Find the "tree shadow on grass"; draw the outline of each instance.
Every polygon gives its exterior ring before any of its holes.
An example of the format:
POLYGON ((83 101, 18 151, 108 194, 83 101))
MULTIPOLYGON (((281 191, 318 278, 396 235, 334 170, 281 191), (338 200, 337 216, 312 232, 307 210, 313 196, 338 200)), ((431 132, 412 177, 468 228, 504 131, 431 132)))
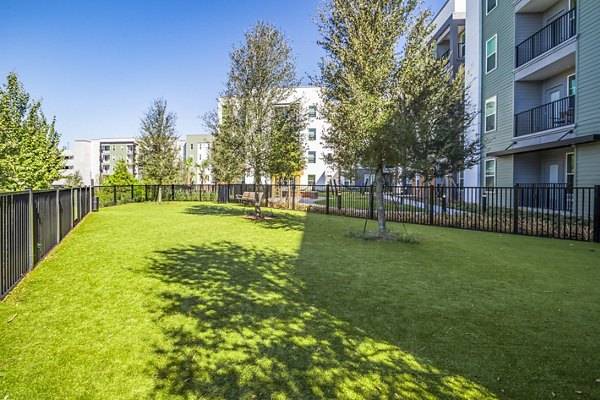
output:
POLYGON ((185 398, 236 399, 290 398, 295 399, 375 399, 388 398, 411 399, 464 399, 495 398, 493 394, 477 384, 422 362, 395 345, 375 339, 324 310, 308 303, 305 298, 303 283, 295 273, 296 257, 279 252, 239 246, 233 243, 223 242, 189 247, 173 248, 157 252, 151 261, 150 274, 165 284, 167 289, 159 294, 155 318, 165 337, 155 348, 156 354, 151 369, 155 384, 152 398, 173 395, 185 398))
MULTIPOLYGON (((267 218, 260 220, 247 220, 251 223, 259 224, 262 228, 292 231, 302 231, 304 226, 304 216, 301 214, 296 214, 287 212, 277 211, 263 207, 263 215, 267 218)), ((253 215, 254 208, 230 206, 212 205, 201 204, 189 207, 185 211, 185 213, 195 215, 228 216, 238 216, 242 217, 246 215, 253 215)))

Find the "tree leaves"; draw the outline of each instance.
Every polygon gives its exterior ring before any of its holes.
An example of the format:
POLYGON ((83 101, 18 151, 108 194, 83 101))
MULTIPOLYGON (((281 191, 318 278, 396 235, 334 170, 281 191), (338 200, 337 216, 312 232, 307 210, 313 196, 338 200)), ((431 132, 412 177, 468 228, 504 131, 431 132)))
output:
POLYGON ((25 91, 16 74, 10 73, 7 78, 7 82, 0 90, 0 190, 21 190, 27 186, 35 189, 48 188, 52 182, 60 178, 60 172, 64 165, 62 153, 59 149, 59 135, 56 131, 54 118, 49 124, 43 113, 40 101, 31 101, 29 95, 25 91))

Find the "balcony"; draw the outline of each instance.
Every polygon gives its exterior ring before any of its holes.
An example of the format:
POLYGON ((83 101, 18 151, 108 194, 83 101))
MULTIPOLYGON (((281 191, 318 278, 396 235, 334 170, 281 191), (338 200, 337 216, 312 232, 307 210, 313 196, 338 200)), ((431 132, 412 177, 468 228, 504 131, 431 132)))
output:
POLYGON ((575 97, 574 95, 549 103, 545 104, 535 108, 516 114, 515 119, 515 136, 518 137, 571 125, 575 123, 575 97))
POLYGON ((531 36, 516 47, 516 64, 517 68, 523 65, 563 43, 577 34, 576 17, 576 9, 573 8, 531 36))

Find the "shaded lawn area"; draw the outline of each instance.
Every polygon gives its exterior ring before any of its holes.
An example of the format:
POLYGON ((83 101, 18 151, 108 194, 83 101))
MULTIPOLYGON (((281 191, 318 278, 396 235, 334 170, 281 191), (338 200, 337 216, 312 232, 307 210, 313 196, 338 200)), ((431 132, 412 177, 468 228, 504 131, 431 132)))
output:
POLYGON ((408 227, 422 236, 419 244, 365 242, 345 236, 347 229, 362 229, 363 220, 329 216, 278 211, 273 221, 256 222, 242 218, 240 207, 192 203, 146 204, 118 206, 90 215, 0 306, 0 398, 17 399, 111 398, 292 399, 479 399, 600 398, 600 245, 417 226, 408 227))

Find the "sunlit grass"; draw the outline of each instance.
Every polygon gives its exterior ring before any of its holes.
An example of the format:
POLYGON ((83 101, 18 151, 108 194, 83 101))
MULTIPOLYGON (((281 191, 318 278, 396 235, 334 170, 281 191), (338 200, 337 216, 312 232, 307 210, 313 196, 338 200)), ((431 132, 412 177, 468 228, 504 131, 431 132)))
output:
POLYGON ((107 209, 92 215, 0 305, 0 399, 119 398, 296 399, 426 399, 553 398, 599 398, 600 342, 600 249, 597 245, 425 227, 408 226, 422 238, 418 244, 369 242, 348 238, 345 231, 362 228, 362 220, 278 211, 273 220, 257 222, 241 218, 242 207, 177 203, 169 204, 136 204, 107 209))

